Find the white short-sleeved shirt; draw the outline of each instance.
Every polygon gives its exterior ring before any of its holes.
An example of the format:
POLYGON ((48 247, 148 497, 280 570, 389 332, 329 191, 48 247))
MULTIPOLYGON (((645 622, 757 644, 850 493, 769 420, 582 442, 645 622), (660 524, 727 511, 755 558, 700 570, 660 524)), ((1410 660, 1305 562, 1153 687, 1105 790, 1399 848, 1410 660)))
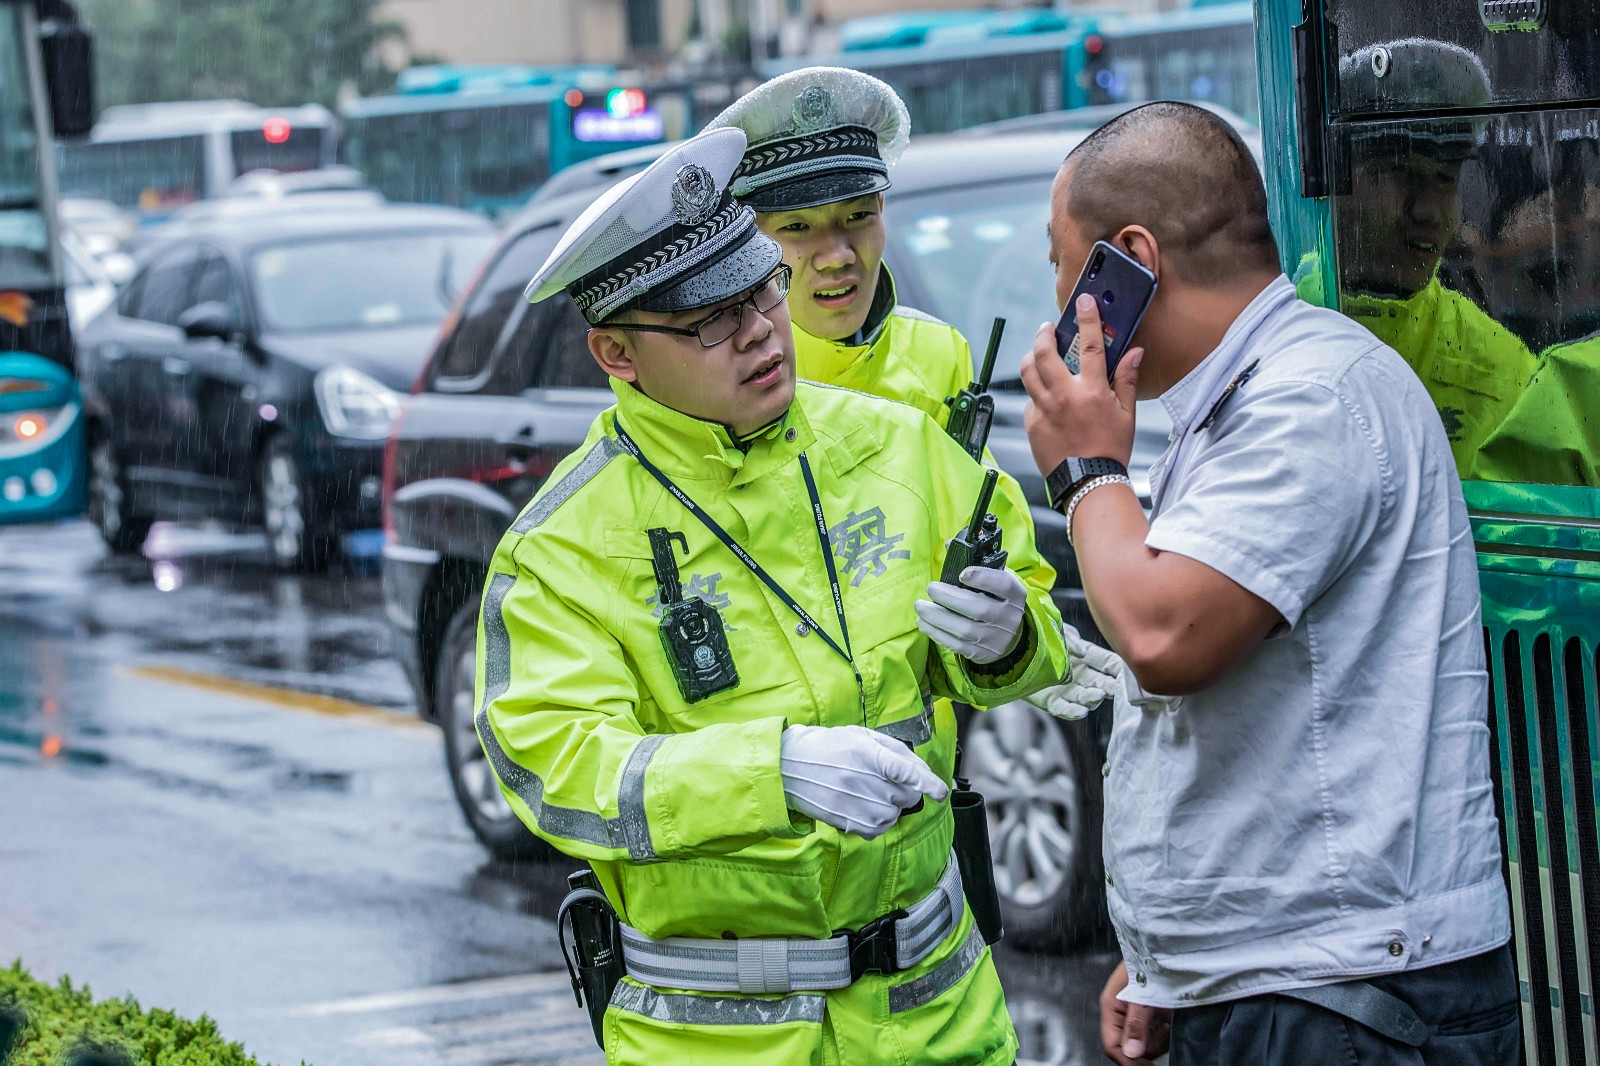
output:
POLYGON ((1449 444, 1422 384, 1398 355, 1349 318, 1299 301, 1282 276, 1249 305, 1211 356, 1161 398, 1174 423, 1173 442, 1152 471, 1154 514, 1147 545, 1203 562, 1271 604, 1287 623, 1215 687, 1154 712, 1117 697, 1106 787, 1105 846, 1109 903, 1131 977, 1125 999, 1159 1006, 1182 1007, 1444 963, 1490 950, 1509 940, 1510 926, 1489 770, 1487 691, 1474 544, 1449 444), (1255 370, 1202 428, 1228 383, 1254 362, 1255 370))

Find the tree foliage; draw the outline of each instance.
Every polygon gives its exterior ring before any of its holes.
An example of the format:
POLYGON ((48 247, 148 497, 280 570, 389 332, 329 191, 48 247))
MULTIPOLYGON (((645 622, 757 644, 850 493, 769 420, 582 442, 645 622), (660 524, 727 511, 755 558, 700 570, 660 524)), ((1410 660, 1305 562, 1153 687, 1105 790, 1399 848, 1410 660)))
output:
POLYGON ((102 0, 77 0, 79 12, 95 36, 98 102, 100 106, 175 100, 237 98, 265 106, 290 106, 314 101, 332 107, 346 84, 364 93, 385 90, 393 80, 377 60, 376 46, 405 35, 401 26, 374 17, 381 0, 102 0))

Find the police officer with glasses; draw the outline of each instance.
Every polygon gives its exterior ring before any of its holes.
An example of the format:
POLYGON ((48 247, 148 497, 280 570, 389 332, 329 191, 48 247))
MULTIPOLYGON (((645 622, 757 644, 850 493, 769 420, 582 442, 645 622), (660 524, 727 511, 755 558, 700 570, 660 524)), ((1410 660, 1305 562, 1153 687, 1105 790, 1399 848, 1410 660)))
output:
POLYGON ((1008 569, 968 568, 957 585, 939 582, 945 541, 966 524, 985 472, 922 411, 855 392, 798 384, 786 299, 791 279, 777 246, 728 190, 746 141, 736 129, 694 137, 603 195, 572 226, 527 288, 533 302, 568 291, 591 324, 589 351, 610 376, 616 401, 508 530, 490 565, 479 636, 478 733, 509 803, 531 830, 592 867, 601 893, 618 914, 625 976, 613 987, 600 1031, 609 1063, 1012 1063, 1017 1046, 988 949, 975 927, 952 851, 953 720, 931 709, 941 696, 991 706, 1059 680, 1065 667, 1059 619, 1037 568, 1025 517, 1003 497, 992 510, 1019 547, 1008 569))

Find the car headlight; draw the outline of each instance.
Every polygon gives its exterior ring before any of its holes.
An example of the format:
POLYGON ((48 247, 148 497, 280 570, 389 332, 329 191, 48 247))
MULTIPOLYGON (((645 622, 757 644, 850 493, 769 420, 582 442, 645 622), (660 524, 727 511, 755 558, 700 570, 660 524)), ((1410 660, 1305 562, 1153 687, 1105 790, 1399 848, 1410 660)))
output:
POLYGON ((398 393, 358 370, 347 366, 335 365, 318 372, 314 384, 315 395, 323 421, 331 433, 339 436, 376 440, 387 436, 401 410, 401 399, 398 393))

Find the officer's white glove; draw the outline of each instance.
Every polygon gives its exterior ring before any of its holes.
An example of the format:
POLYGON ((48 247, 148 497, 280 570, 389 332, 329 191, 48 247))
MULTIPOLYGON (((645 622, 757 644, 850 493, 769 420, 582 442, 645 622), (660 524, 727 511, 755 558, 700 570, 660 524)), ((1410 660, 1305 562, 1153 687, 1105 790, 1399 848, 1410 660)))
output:
POLYGON ((974 663, 986 664, 998 661, 1014 649, 1024 621, 1028 591, 1020 578, 1007 568, 968 567, 961 573, 961 581, 972 589, 935 581, 927 587, 930 600, 917 600, 915 604, 919 629, 933 641, 974 663))
POLYGON ((1062 628, 1070 669, 1066 680, 1063 684, 1044 689, 1026 698, 1028 702, 1060 719, 1077 720, 1085 717, 1101 703, 1115 693, 1124 674, 1124 661, 1112 651, 1085 640, 1072 625, 1064 623, 1062 628))
POLYGON ((792 724, 782 733, 780 773, 789 808, 865 839, 873 839, 890 829, 905 809, 914 806, 922 795, 941 802, 948 794, 948 787, 917 755, 899 741, 860 726, 817 727, 792 724))

